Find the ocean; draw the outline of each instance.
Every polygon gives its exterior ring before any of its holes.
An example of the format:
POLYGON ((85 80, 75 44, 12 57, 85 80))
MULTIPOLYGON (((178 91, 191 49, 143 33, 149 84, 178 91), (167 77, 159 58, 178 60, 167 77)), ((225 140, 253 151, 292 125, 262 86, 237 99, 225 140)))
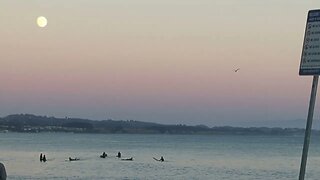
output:
MULTIPOLYGON (((303 141, 303 136, 287 136, 233 135, 143 135, 121 134, 84 134, 62 133, 0 133, 0 162, 5 164, 9 180, 28 179, 53 179, 58 180, 62 179, 79 180, 91 179, 140 180, 178 179, 221 180, 273 180, 277 179, 286 180, 298 179, 299 170, 303 141), (123 161, 115 156, 120 150, 123 158, 133 157, 133 161, 123 161), (44 163, 39 161, 40 152, 45 154, 48 161, 44 163), (153 157, 160 158, 162 155, 166 161, 163 162, 154 161, 153 157), (70 156, 81 160, 71 162, 67 160, 70 156), (104 159, 99 157, 104 151, 109 156, 104 159)), ((306 179, 315 180, 320 178, 320 137, 312 136, 307 166, 306 179)))

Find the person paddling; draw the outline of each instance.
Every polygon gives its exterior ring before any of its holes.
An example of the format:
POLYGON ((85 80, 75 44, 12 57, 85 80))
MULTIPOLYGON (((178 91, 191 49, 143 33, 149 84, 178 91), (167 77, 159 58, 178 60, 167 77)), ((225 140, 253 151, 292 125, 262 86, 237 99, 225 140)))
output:
POLYGON ((46 157, 47 156, 43 155, 43 160, 42 158, 43 162, 44 162, 48 161, 46 159, 46 157))
POLYGON ((160 158, 161 159, 158 159, 154 157, 152 158, 157 161, 164 162, 164 159, 162 155, 160 158))
POLYGON ((163 156, 161 156, 160 161, 163 162, 164 160, 163 156))
POLYGON ((40 157, 40 162, 44 161, 43 160, 43 157, 41 152, 40 157))
POLYGON ((122 159, 120 160, 129 161, 133 161, 133 157, 129 158, 122 159))
POLYGON ((102 158, 108 157, 107 156, 107 155, 104 151, 102 155, 99 156, 102 158))
POLYGON ((69 157, 69 161, 77 161, 81 159, 78 158, 73 158, 69 157))
POLYGON ((118 152, 117 156, 115 157, 121 158, 121 152, 118 152))

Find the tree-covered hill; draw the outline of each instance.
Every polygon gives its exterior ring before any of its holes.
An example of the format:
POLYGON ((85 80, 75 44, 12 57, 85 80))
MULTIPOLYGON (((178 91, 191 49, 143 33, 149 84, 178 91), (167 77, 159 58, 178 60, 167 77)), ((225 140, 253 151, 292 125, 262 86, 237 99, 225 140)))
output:
MULTIPOLYGON (((63 132, 86 133, 116 133, 149 134, 225 134, 240 135, 244 134, 261 135, 280 135, 301 134, 305 133, 303 129, 293 128, 278 128, 256 127, 245 128, 241 127, 231 127, 227 126, 221 127, 213 127, 211 128, 204 125, 193 126, 181 125, 166 125, 155 123, 130 120, 100 120, 102 121, 76 118, 61 118, 42 116, 38 116, 30 114, 15 114, 0 118, 0 131, 27 132, 63 132)), ((318 133, 318 130, 313 132, 318 133)))

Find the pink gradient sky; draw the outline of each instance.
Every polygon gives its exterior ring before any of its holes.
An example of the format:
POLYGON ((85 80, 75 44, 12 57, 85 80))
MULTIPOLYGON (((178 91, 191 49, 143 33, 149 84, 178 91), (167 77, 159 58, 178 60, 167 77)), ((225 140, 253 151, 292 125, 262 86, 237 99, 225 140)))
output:
MULTIPOLYGON (((97 0, 30 0, 26 1, 10 0, 1 0, 0 5, 0 117, 15 113, 30 113, 62 117, 66 116, 96 119, 131 119, 164 123, 203 124, 211 126, 240 121, 264 121, 305 119, 307 111, 312 77, 298 77, 298 71, 307 11, 320 7, 320 1, 282 0, 259 1, 253 0, 114 0, 107 1, 97 0), (44 28, 36 27, 36 18, 41 15, 48 18, 48 26, 44 28), (241 68, 237 74, 232 71, 237 67, 241 68)), ((315 119, 320 117, 316 108, 315 119)))

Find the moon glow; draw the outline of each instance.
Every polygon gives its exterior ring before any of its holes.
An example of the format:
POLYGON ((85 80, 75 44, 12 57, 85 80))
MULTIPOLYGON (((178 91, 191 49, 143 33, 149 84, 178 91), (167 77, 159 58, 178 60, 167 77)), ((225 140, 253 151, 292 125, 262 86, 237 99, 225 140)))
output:
POLYGON ((37 25, 42 28, 46 27, 48 22, 46 18, 43 16, 39 16, 37 19, 37 25))

